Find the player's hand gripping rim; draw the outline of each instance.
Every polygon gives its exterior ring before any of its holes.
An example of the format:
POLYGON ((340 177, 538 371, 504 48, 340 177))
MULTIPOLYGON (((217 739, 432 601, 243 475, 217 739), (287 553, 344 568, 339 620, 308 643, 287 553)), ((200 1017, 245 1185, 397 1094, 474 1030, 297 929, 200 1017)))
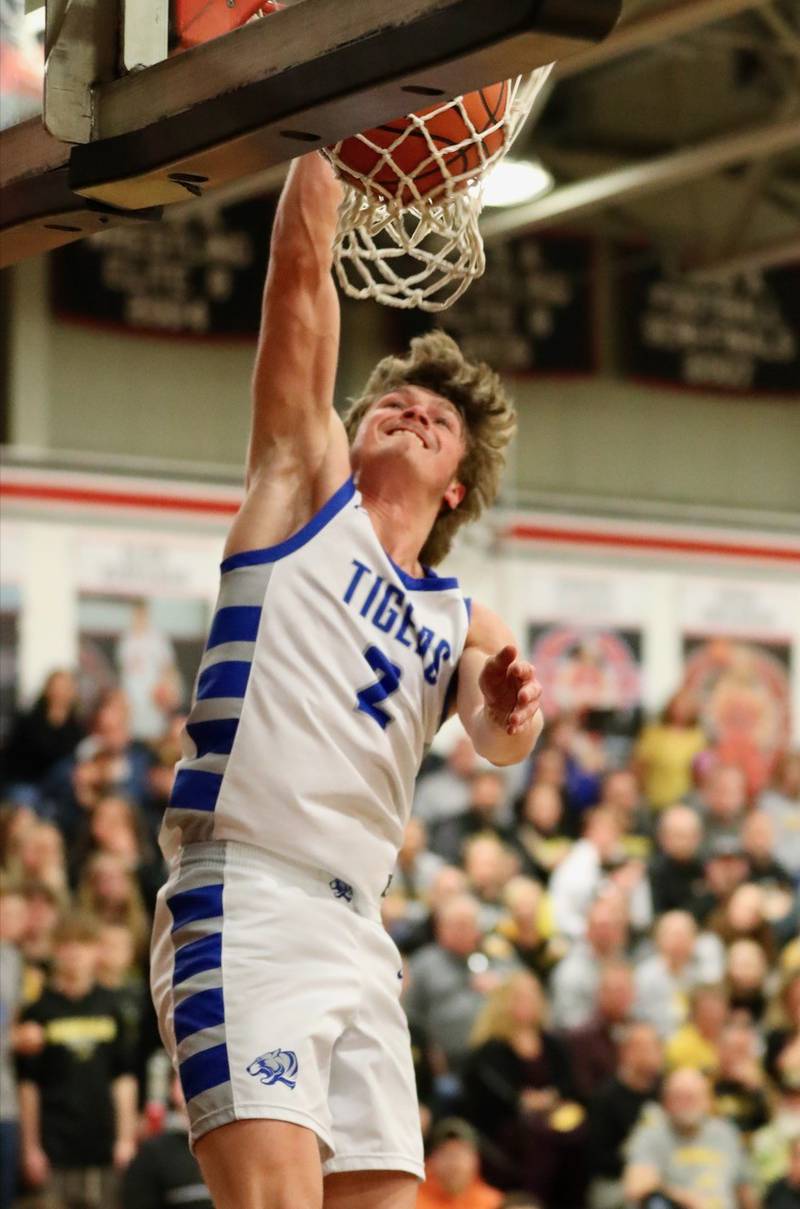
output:
POLYGON ((504 647, 494 656, 487 659, 479 679, 479 686, 485 699, 485 712, 491 721, 510 735, 518 734, 532 721, 541 704, 542 687, 536 678, 535 669, 532 664, 520 658, 516 646, 509 644, 504 647))

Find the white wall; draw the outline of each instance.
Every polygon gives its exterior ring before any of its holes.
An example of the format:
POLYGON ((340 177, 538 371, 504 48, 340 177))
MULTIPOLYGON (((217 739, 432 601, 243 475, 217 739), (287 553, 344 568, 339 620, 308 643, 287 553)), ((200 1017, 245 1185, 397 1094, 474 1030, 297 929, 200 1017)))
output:
POLYGON ((800 512, 800 399, 744 398, 667 390, 599 377, 590 381, 529 380, 511 384, 518 402, 520 433, 516 465, 519 488, 542 495, 550 491, 690 505, 800 512))
MULTIPOLYGON (((800 540, 795 540, 796 562, 784 569, 754 559, 620 552, 599 547, 570 551, 549 543, 512 543, 496 540, 505 518, 497 515, 465 534, 448 560, 447 569, 459 577, 465 592, 503 615, 524 647, 531 622, 552 622, 640 631, 643 651, 643 703, 648 711, 657 711, 682 679, 682 637, 692 632, 778 641, 793 647, 791 687, 795 742, 800 738, 800 540)), ((31 699, 52 666, 75 663, 78 595, 82 593, 116 596, 142 595, 205 602, 210 608, 215 600, 226 521, 211 515, 182 520, 173 512, 48 503, 10 500, 0 524, 0 583, 19 596, 21 621, 19 679, 22 698, 31 699)), ((138 490, 138 480, 120 479, 115 486, 128 493, 138 490)), ((163 489, 178 492, 196 489, 166 484, 163 489)), ((751 539, 746 532, 734 534, 743 545, 751 539)), ((114 490, 114 480, 109 477, 101 485, 114 490)), ((40 471, 33 478, 41 484, 47 479, 40 471)), ((69 476, 50 476, 61 485, 69 476)), ((89 484, 88 474, 75 482, 89 484)), ((730 540, 731 530, 718 531, 730 540)))

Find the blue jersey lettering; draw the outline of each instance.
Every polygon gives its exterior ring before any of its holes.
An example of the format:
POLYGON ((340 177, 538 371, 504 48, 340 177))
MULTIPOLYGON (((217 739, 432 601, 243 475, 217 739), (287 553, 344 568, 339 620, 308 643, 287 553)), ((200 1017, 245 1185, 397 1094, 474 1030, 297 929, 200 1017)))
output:
POLYGON ((404 595, 394 584, 387 584, 384 594, 372 618, 373 624, 384 633, 390 633, 399 617, 399 609, 388 607, 393 598, 401 608, 404 602, 404 595))
POLYGON ((372 576, 372 571, 364 564, 357 559, 353 559, 352 563, 356 570, 347 589, 343 598, 345 603, 349 604, 358 585, 364 573, 372 576))
POLYGON ((441 665, 450 660, 451 650, 449 643, 445 640, 440 640, 435 649, 431 663, 426 666, 424 670, 425 679, 430 685, 435 685, 438 681, 441 665))
POLYGON ((367 617, 369 611, 380 588, 383 583, 383 577, 378 576, 369 593, 360 611, 361 617, 367 617))
MULTIPOLYGON (((351 560, 352 574, 342 598, 345 604, 357 609, 361 617, 367 619, 383 634, 391 636, 401 645, 416 652, 424 664, 424 676, 427 683, 433 686, 437 684, 442 665, 450 660, 451 648, 447 640, 440 640, 432 628, 416 624, 413 603, 407 603, 405 593, 397 584, 387 581, 366 564, 355 558, 351 560), (431 659, 424 662, 432 651, 431 659)), ((390 682, 385 677, 376 686, 372 686, 359 695, 359 708, 371 714, 375 700, 374 693, 390 682)), ((375 707, 382 720, 386 712, 375 707)), ((393 669, 395 665, 388 662, 387 656, 382 657, 387 660, 388 668, 393 669)), ((370 652, 379 649, 371 646, 370 652)))
POLYGON ((414 629, 413 614, 413 607, 410 603, 405 610, 402 622, 398 631, 395 637, 400 644, 410 649, 413 644, 406 640, 405 636, 408 629, 414 629))

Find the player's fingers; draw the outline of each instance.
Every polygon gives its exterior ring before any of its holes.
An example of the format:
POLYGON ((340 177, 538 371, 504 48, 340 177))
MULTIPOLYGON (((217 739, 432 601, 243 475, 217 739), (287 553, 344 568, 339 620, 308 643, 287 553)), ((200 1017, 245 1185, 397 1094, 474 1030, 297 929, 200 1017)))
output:
POLYGON ((519 661, 515 661, 506 671, 506 680, 519 692, 525 686, 533 682, 535 678, 534 670, 531 664, 519 661))
POLYGON ((531 721, 539 709, 542 692, 541 686, 536 680, 533 684, 525 686, 518 694, 517 701, 508 718, 509 733, 515 733, 531 721))
POLYGON ((523 691, 529 696, 529 700, 539 702, 543 692, 543 687, 536 677, 534 676, 532 680, 527 683, 523 691))
POLYGON ((502 648, 494 657, 494 661, 498 666, 505 667, 507 672, 510 666, 512 666, 517 656, 517 648, 513 645, 509 644, 502 648))
POLYGON ((526 665, 521 675, 517 676, 518 694, 541 693, 541 686, 537 679, 533 668, 529 665, 526 665))
POLYGON ((538 702, 531 702, 523 706, 517 705, 511 712, 508 719, 508 723, 518 729, 527 724, 533 717, 538 709, 538 702))

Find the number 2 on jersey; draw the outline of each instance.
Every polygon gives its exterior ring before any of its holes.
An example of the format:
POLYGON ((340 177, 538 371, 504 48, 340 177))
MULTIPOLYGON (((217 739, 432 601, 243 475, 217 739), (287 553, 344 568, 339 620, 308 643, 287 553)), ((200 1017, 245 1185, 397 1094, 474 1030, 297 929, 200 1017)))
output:
POLYGON ((357 692, 357 709, 363 711, 376 721, 383 730, 393 719, 391 714, 381 707, 380 703, 384 701, 399 688, 401 676, 401 668, 391 662, 385 654, 376 646, 370 646, 364 652, 364 656, 373 671, 378 674, 378 681, 357 692))

